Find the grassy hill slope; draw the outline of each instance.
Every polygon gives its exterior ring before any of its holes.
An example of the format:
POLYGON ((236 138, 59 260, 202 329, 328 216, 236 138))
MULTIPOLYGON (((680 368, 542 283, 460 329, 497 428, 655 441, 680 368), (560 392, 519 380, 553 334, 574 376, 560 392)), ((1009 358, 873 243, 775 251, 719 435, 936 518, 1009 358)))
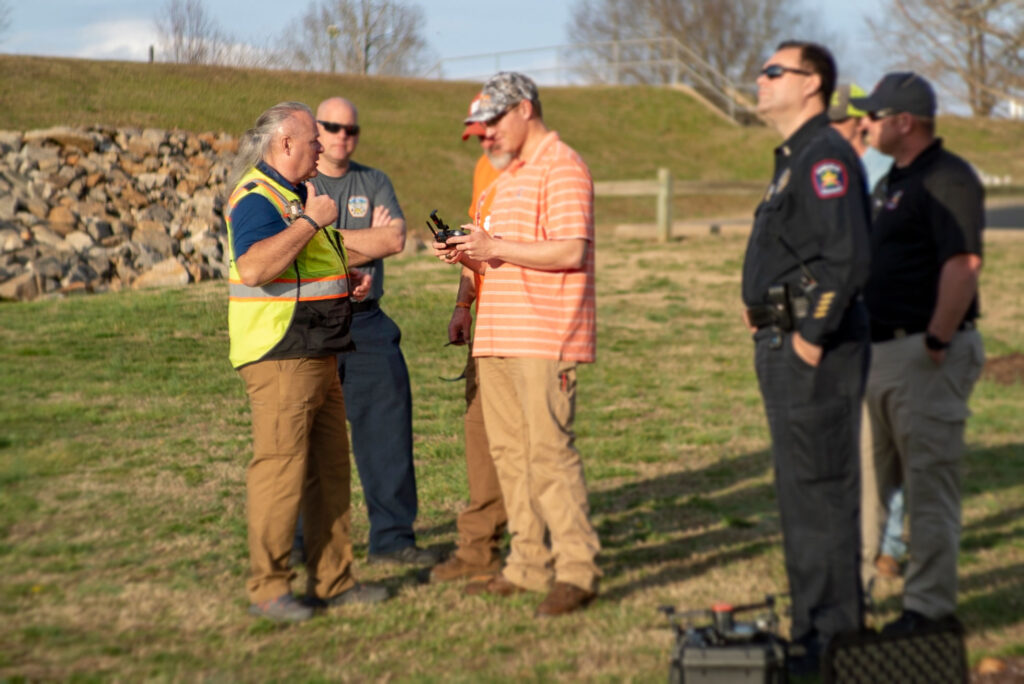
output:
MULTIPOLYGON (((152 127, 242 134, 268 106, 284 100, 299 100, 314 106, 325 97, 342 94, 357 103, 364 132, 355 158, 388 172, 413 226, 434 207, 452 219, 466 207, 477 146, 473 141, 460 142, 461 118, 481 84, 293 72, 231 69, 218 67, 59 59, 0 55, 0 129, 24 130, 62 124, 152 127)), ((597 181, 654 177, 657 167, 668 166, 675 178, 690 180, 763 180, 770 171, 770 149, 779 142, 775 132, 762 128, 740 128, 725 123, 683 93, 656 87, 541 88, 546 122, 583 155, 597 181)), ((1015 153, 1024 134, 1023 122, 981 121, 947 117, 939 125, 950 146, 991 175, 1012 175, 1018 184, 1024 183, 1024 157, 1015 153)), ((599 200, 598 223, 652 220, 654 201, 648 198, 599 200)), ((757 198, 677 198, 676 218, 748 209, 757 198)))

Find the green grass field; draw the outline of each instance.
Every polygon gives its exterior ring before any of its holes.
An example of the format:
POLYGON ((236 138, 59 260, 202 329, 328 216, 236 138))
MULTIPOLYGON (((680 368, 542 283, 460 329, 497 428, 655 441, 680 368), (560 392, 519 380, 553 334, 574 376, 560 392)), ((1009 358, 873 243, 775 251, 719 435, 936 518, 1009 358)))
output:
MULTIPOLYGON (((366 516, 360 492, 353 497, 358 578, 387 583, 397 596, 378 608, 347 607, 302 625, 281 628, 246 615, 244 473, 249 454, 249 413, 241 382, 227 362, 226 287, 220 282, 161 292, 132 292, 0 306, 0 680, 318 681, 355 680, 495 681, 534 680, 652 681, 665 677, 672 639, 658 605, 703 608, 717 599, 741 603, 786 590, 765 423, 752 369, 751 343, 739 319, 739 273, 744 237, 700 235, 659 246, 598 233, 599 361, 580 372, 578 443, 586 464, 594 520, 601 537, 602 595, 590 610, 544 623, 531 617, 538 598, 495 599, 463 596, 459 587, 422 584, 415 573, 365 565, 366 516)), ((985 375, 973 394, 965 473, 960 615, 967 626, 971 660, 990 654, 1024 656, 1024 386, 998 384, 985 375)), ((455 515, 467 497, 461 448, 462 386, 438 378, 458 374, 465 352, 444 345, 457 274, 427 255, 395 259, 389 267, 385 307, 401 326, 413 383, 415 452, 421 507, 417 530, 422 546, 453 548, 455 515)), ((982 328, 990 358, 1024 352, 1024 240, 1009 232, 988 235, 982 328)), ((899 584, 882 586, 874 625, 896 615, 899 584)))

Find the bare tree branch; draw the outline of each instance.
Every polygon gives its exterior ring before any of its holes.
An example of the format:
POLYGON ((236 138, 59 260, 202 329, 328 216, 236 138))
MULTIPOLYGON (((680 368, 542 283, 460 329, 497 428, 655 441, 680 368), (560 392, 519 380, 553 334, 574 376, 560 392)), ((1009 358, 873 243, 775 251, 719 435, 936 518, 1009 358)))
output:
POLYGON ((796 0, 577 0, 572 10, 568 31, 569 39, 580 46, 578 69, 590 80, 614 80, 619 82, 664 83, 673 75, 674 63, 685 60, 692 68, 694 58, 735 82, 751 83, 764 59, 781 39, 813 35, 821 42, 833 45, 836 41, 818 29, 816 21, 796 0), (674 39, 670 41, 654 41, 662 38, 674 39), (676 42, 684 48, 673 47, 676 42))
POLYGON ((921 73, 968 106, 976 116, 993 115, 1001 101, 1020 96, 1024 89, 1024 0, 890 0, 882 18, 867 21, 877 41, 898 57, 890 64, 894 68, 911 68, 921 73))
POLYGON ((219 31, 214 20, 208 15, 202 0, 166 0, 155 20, 161 52, 168 61, 192 64, 214 63, 220 38, 219 31))
POLYGON ((203 0, 166 0, 154 21, 157 29, 161 57, 167 61, 192 64, 215 64, 227 66, 268 68, 277 65, 281 59, 270 50, 235 41, 221 30, 214 19, 207 11, 203 0))
POLYGON ((411 75, 420 73, 432 63, 425 40, 419 33, 425 21, 422 9, 403 0, 322 0, 311 3, 305 15, 291 25, 286 32, 291 43, 300 45, 285 65, 304 69, 369 74, 411 75), (301 36, 301 40, 295 41, 295 35, 301 36))
POLYGON ((1 41, 4 35, 10 27, 12 22, 11 15, 12 10, 7 0, 0 0, 0 39, 1 41))

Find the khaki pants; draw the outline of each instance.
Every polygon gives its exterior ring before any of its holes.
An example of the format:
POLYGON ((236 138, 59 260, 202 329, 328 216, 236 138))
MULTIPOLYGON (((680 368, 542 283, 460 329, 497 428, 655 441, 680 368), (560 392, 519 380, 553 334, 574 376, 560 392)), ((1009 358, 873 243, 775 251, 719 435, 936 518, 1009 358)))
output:
POLYGON ((477 377, 477 362, 472 356, 471 346, 465 372, 465 386, 466 408, 464 419, 465 455, 470 500, 468 506, 462 510, 457 519, 458 545, 455 555, 468 565, 487 566, 499 557, 499 547, 507 526, 507 516, 499 482, 486 433, 482 404, 477 377))
POLYGON ((353 586, 350 532, 350 468, 345 408, 334 357, 262 361, 239 369, 250 400, 254 455, 247 472, 247 511, 250 570, 247 588, 251 603, 273 599, 290 592, 290 583, 295 575, 288 565, 300 503, 303 507, 304 532, 308 574, 307 594, 327 599, 353 586))
POLYGON ((511 535, 511 551, 503 571, 506 580, 533 591, 546 592, 553 580, 595 591, 600 572, 594 560, 600 548, 598 537, 588 518, 589 508, 581 458, 574 446, 573 426, 576 394, 576 364, 545 359, 484 357, 478 359, 483 409, 488 439, 507 508, 511 535), (550 549, 545 543, 545 532, 550 533, 550 549))
POLYGON ((872 345, 872 359, 864 405, 861 446, 862 480, 862 576, 868 586, 876 574, 874 562, 887 516, 888 492, 903 484, 909 531, 909 561, 905 576, 903 607, 934 619, 955 613, 957 600, 957 561, 961 524, 961 463, 964 451, 964 428, 969 412, 967 401, 985 360, 981 335, 975 330, 957 332, 942 364, 937 366, 927 354, 922 333, 872 345))

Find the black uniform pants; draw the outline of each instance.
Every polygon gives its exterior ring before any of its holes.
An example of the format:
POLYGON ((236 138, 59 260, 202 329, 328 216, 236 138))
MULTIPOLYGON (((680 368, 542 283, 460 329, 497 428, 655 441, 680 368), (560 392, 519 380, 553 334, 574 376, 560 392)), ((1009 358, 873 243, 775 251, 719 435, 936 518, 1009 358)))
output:
POLYGON ((860 479, 858 446, 862 399, 870 352, 866 338, 827 344, 819 366, 811 367, 794 353, 791 333, 778 333, 767 327, 755 333, 755 363, 772 439, 776 492, 779 506, 787 573, 792 603, 791 639, 815 649, 824 647, 834 634, 860 628, 864 619, 859 557, 860 541, 859 515, 860 479))

